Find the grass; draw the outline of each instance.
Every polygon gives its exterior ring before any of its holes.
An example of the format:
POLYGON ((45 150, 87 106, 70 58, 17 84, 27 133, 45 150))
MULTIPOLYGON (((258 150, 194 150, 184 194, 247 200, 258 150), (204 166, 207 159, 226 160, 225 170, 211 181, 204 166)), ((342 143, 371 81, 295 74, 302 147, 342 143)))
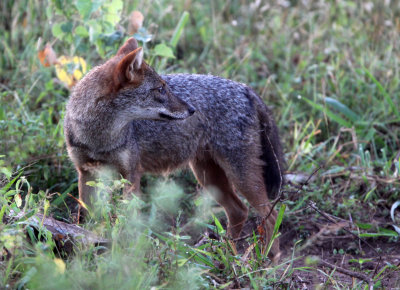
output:
MULTIPOLYGON (((301 224, 301 215, 308 212, 307 204, 309 200, 315 201, 320 209, 345 219, 350 215, 355 222, 373 226, 359 229, 365 234, 372 233, 384 236, 381 229, 394 230, 386 224, 374 229, 375 216, 388 221, 390 208, 399 198, 400 146, 399 25, 398 18, 400 8, 395 1, 327 1, 323 4, 316 1, 276 1, 247 3, 238 0, 201 2, 189 1, 124 1, 120 15, 114 11, 123 2, 111 0, 112 6, 103 5, 93 14, 86 12, 83 0, 72 1, 74 5, 58 1, 4 0, 0 14, 0 103, 0 214, 2 218, 0 238, 3 254, 0 264, 0 285, 21 288, 159 288, 203 288, 289 286, 294 268, 309 269, 296 266, 290 258, 275 267, 267 264, 268 260, 255 243, 250 242, 256 249, 246 255, 237 253, 212 218, 208 199, 196 195, 197 188, 192 175, 183 171, 171 177, 180 187, 171 182, 161 187, 160 191, 150 189, 158 180, 149 175, 144 179, 145 188, 153 192, 144 203, 138 201, 124 202, 115 194, 100 205, 92 220, 85 227, 110 240, 111 248, 78 245, 72 256, 59 253, 55 243, 44 230, 41 240, 26 217, 40 211, 72 223, 75 203, 68 193, 77 194, 76 174, 66 154, 62 127, 64 108, 70 91, 56 78, 54 67, 43 67, 36 54, 48 41, 58 55, 82 56, 91 68, 113 54, 127 35, 108 21, 126 28, 130 11, 137 8, 145 17, 145 35, 152 34, 152 40, 144 44, 146 57, 159 72, 211 73, 251 85, 273 110, 283 140, 289 173, 308 176, 321 166, 314 178, 299 192, 289 185, 285 190, 286 215, 283 224, 301 224), (221 234, 217 240, 206 239, 203 245, 193 246, 196 234, 189 234, 191 228, 197 228, 197 235, 207 227, 221 234), (176 58, 161 57, 155 46, 162 43, 170 47, 176 58), (11 210, 25 213, 25 217, 18 221, 9 219, 11 210), (84 27, 88 34, 75 32, 78 26, 84 27), (179 209, 165 204, 175 205, 179 199, 179 209)), ((338 288, 351 286, 333 277, 326 278, 327 284, 338 288)), ((374 283, 384 282, 385 274, 379 273, 374 283)), ((114 184, 108 191, 117 191, 119 184, 114 184)), ((390 240, 399 241, 392 231, 390 240)), ((355 286, 362 289, 361 282, 355 286)))

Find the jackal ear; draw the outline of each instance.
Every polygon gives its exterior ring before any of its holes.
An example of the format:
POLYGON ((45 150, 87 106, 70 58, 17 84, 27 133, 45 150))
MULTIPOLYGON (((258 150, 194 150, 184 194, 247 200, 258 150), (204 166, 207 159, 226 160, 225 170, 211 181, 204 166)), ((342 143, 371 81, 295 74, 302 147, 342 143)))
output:
POLYGON ((125 42, 123 46, 120 47, 117 53, 117 56, 121 55, 125 55, 133 51, 138 48, 138 44, 135 38, 131 37, 133 38, 130 38, 125 42))
POLYGON ((113 78, 114 76, 114 82, 116 87, 120 87, 128 83, 134 83, 140 81, 140 77, 138 74, 143 62, 143 51, 141 47, 139 47, 122 58, 115 68, 113 78))

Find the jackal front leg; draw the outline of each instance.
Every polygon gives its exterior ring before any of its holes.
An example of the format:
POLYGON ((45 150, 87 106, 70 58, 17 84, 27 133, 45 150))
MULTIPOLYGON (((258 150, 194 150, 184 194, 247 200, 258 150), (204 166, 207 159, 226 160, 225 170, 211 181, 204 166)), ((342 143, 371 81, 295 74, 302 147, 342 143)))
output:
POLYGON ((123 192, 123 198, 126 199, 132 199, 132 196, 135 195, 140 198, 142 196, 142 192, 140 186, 141 174, 132 174, 132 175, 125 177, 129 182, 124 185, 123 192))
POLYGON ((135 195, 141 199, 142 193, 140 185, 140 181, 142 176, 142 170, 140 170, 140 165, 135 165, 137 166, 133 166, 130 168, 121 168, 120 166, 120 173, 124 179, 125 178, 129 182, 124 185, 123 192, 123 198, 128 200, 132 199, 132 196, 135 195))
POLYGON ((78 217, 78 222, 83 221, 87 215, 88 211, 92 208, 92 201, 95 197, 96 189, 93 187, 87 184, 90 181, 95 181, 96 177, 96 173, 99 166, 98 164, 90 164, 88 163, 78 169, 78 184, 79 198, 82 203, 79 204, 78 217))

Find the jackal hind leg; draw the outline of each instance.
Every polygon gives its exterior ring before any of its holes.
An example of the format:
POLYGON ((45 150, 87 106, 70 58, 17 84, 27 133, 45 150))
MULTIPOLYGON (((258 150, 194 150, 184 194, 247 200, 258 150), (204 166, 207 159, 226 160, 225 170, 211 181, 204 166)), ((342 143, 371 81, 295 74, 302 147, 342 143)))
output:
POLYGON ((198 159, 191 163, 190 165, 199 183, 211 193, 213 197, 224 209, 228 218, 228 224, 227 231, 228 235, 235 239, 239 237, 248 214, 248 209, 240 199, 234 192, 232 187, 223 169, 210 157, 207 158, 198 159))
MULTIPOLYGON (((266 242, 269 243, 272 237, 275 223, 277 218, 277 212, 273 209, 271 213, 272 206, 267 196, 267 194, 262 173, 262 168, 258 168, 253 165, 250 170, 241 175, 243 177, 232 178, 232 182, 235 187, 248 201, 257 211, 262 218, 268 217, 265 221, 266 242)), ((269 258, 275 263, 279 261, 281 253, 279 244, 279 240, 278 238, 274 240, 273 244, 269 253, 269 258)))

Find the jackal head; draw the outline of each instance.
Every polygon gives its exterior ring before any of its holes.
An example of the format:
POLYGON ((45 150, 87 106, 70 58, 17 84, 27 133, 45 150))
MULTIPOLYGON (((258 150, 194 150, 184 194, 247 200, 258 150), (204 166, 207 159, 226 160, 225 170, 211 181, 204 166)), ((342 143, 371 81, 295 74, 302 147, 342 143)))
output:
POLYGON ((123 122, 133 120, 165 120, 184 119, 190 116, 195 112, 194 108, 172 93, 166 82, 148 65, 143 61, 143 51, 134 38, 130 38, 125 43, 118 51, 116 55, 104 64, 94 68, 78 83, 74 89, 73 96, 83 102, 82 99, 91 100, 91 104, 99 109, 103 108, 113 114, 115 114, 115 118, 123 122))

